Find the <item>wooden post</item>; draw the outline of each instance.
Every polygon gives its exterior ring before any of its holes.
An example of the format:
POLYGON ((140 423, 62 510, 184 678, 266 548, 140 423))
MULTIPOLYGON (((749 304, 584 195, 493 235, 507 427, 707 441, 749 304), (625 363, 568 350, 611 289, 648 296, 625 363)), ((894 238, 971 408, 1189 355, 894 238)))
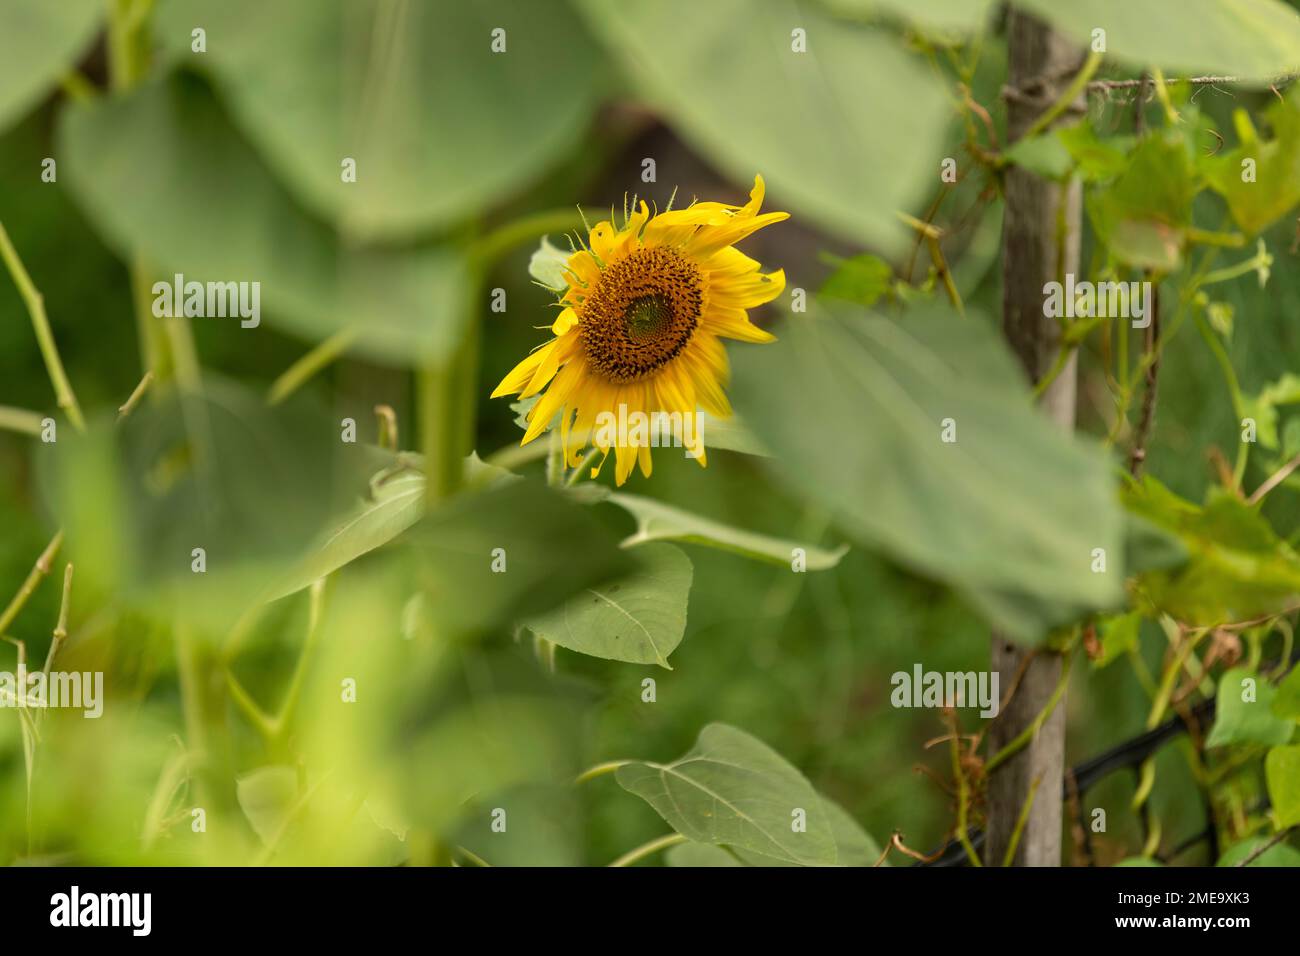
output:
MULTIPOLYGON (((1002 246, 1004 335, 1034 383, 1051 367, 1060 346, 1057 320, 1044 316, 1044 284, 1078 269, 1081 188, 1077 180, 1063 187, 1013 165, 1006 172, 1002 246)), ((1061 861, 1062 793, 1064 765, 1065 704, 1063 699, 1029 744, 989 776, 987 800, 988 821, 984 857, 985 865, 1001 865, 1031 786, 1037 781, 1036 796, 1011 863, 1023 866, 1059 866, 1061 861)), ((1037 19, 1012 8, 1009 15, 1008 141, 1015 142, 1035 120, 1061 97, 1084 60, 1084 51, 1037 19)), ((1014 695, 989 732, 989 754, 995 753, 1029 726, 1046 706, 1060 679, 1063 663, 1060 655, 1042 650, 1028 664, 1014 695)), ((1064 429, 1074 428, 1077 370, 1073 357, 1040 398, 1044 413, 1064 429)), ((1000 675, 1000 688, 1009 690, 1028 652, 997 632, 992 635, 992 666, 1000 675)), ((1060 117, 1067 120, 1084 108, 1086 93, 1060 117)))

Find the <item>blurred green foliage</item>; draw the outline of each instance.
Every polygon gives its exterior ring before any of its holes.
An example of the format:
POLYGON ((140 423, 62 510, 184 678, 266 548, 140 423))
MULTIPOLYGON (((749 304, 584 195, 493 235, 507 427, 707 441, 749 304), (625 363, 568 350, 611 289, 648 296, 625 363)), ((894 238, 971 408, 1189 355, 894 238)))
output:
MULTIPOLYGON (((945 99, 959 80, 977 103, 994 104, 1006 72, 1001 39, 991 30, 976 65, 934 57, 935 43, 986 23, 988 4, 583 2, 388 3, 353 0, 205 5, 183 0, 100 5, 7 3, 0 28, 0 216, 44 300, 61 354, 92 424, 80 437, 63 421, 54 447, 0 431, 0 595, 17 590, 60 525, 76 567, 62 668, 105 672, 108 701, 100 721, 56 710, 41 723, 29 789, 19 717, 0 709, 0 860, 84 863, 442 863, 453 846, 495 864, 605 863, 666 831, 650 785, 626 769, 572 785, 582 768, 611 759, 669 765, 721 720, 726 743, 822 809, 818 861, 867 865, 895 829, 916 849, 940 844, 951 830, 953 799, 916 765, 944 772, 941 716, 887 705, 892 672, 984 668, 988 616, 1057 624, 1040 599, 1096 609, 1119 603, 1115 585, 1071 591, 1061 553, 1083 533, 1122 551, 1101 457, 1044 436, 986 318, 1000 310, 1000 200, 966 176, 937 217, 970 324, 926 341, 993 409, 983 424, 1006 480, 1000 496, 947 502, 944 476, 900 436, 880 438, 891 403, 812 390, 845 385, 760 354, 741 411, 784 458, 780 481, 761 458, 719 450, 707 467, 663 454, 642 494, 698 517, 647 515, 627 496, 589 504, 541 487, 471 466, 472 491, 422 519, 400 505, 424 492, 416 461, 374 446, 374 405, 394 408, 406 450, 418 446, 411 368, 450 362, 470 385, 458 398, 465 448, 485 457, 519 441, 512 414, 484 388, 538 341, 550 296, 527 282, 530 235, 493 246, 520 217, 583 204, 600 211, 625 191, 735 200, 756 169, 794 223, 749 250, 802 288, 877 306, 890 316, 942 294, 894 212, 921 214, 941 157, 958 155, 975 122, 945 99), (642 568, 617 542, 636 534, 689 561, 685 625, 672 616, 671 670, 552 649, 556 674, 515 623, 642 568), (172 274, 263 282, 267 319, 254 333, 217 319, 192 322, 201 382, 157 383, 120 427, 113 418, 149 363, 149 285, 172 274), (309 347, 347 328, 356 346, 283 409, 264 408, 263 391, 309 347), (1046 536, 1027 566, 980 567, 980 550, 1023 518, 1046 536), (897 501, 853 483, 880 458, 893 458, 897 501), (54 87, 74 65, 100 91, 88 101, 54 87), (800 541, 809 545, 809 574, 769 563, 800 541), (190 550, 200 538, 215 571, 194 583, 190 550), (936 513, 964 525, 963 549, 948 549, 936 513), (794 380, 808 385, 796 422, 781 398, 794 380), (512 569, 497 582, 484 555, 505 546, 512 569), (922 486, 938 507, 899 518, 922 486), (359 444, 337 442, 342 418, 359 424, 359 444), (506 317, 487 311, 492 288, 506 290, 506 317), (1026 474, 1017 454, 1055 450, 1026 474), (806 30, 807 61, 784 55, 806 30), (58 159, 57 182, 40 180, 44 158, 58 159), (339 178, 344 157, 357 160, 357 183, 339 178), (658 159, 658 181, 641 181, 646 156, 658 159), (500 70, 489 36, 506 27, 500 70)), ((1300 448, 1298 416, 1268 388, 1297 366, 1300 281, 1288 204, 1238 202, 1228 175, 1243 143, 1212 162, 1193 162, 1196 143, 1132 142, 1125 108, 1111 103, 1089 119, 1105 143, 1061 140, 1090 183, 1124 180, 1093 213, 1098 232, 1129 265, 1175 265, 1112 241, 1114 221, 1178 226, 1232 219, 1275 250, 1272 278, 1214 285, 1215 302, 1236 316, 1221 344, 1240 386, 1274 413, 1273 458, 1252 455, 1247 488, 1300 448), (1189 190, 1200 169, 1223 195, 1189 190), (1178 168, 1177 191, 1150 189, 1178 168)), ((1219 482, 1206 453, 1238 446, 1239 416, 1212 349, 1188 333, 1166 345, 1146 470, 1191 503, 1219 482)), ((1142 64, 1267 72, 1296 45, 1290 27, 1223 19, 1174 31, 1129 3, 1042 8, 1072 30, 1105 10, 1117 54, 1142 64)), ((1076 670, 1067 699, 1071 762, 1142 730, 1151 705, 1138 671, 1119 664, 1076 670)), ((0 280, 0 404, 50 412, 54 400, 23 300, 0 280)), ((1275 175, 1288 176, 1295 111, 1266 92, 1209 92, 1178 106, 1224 131, 1240 106, 1269 124, 1275 175)), ((1205 812, 1180 744, 1158 755, 1152 804, 1170 849, 1205 826, 1205 812)), ((1097 856, 1111 862, 1143 845, 1131 777, 1117 774, 1089 795, 1114 821, 1097 856)), ((7 632, 42 661, 59 611, 60 562, 7 632)), ((1082 428, 1100 436, 1111 428, 1103 349, 1083 341, 1082 428)), ((1264 502, 1268 550, 1287 558, 1299 517, 1293 479, 1264 502)), ((960 376, 927 378, 904 363, 905 391, 969 400, 960 376)), ((1165 640, 1150 620, 1120 636, 1158 674, 1165 640)), ((674 847, 669 862, 720 865, 722 850, 697 841, 674 847)), ((690 830, 681 832, 773 857, 762 837, 690 830)), ((1293 781, 1294 747, 1274 749, 1268 777, 1293 781)), ((867 353, 858 324, 835 357, 867 353)), ((1263 798, 1263 780, 1236 782, 1247 805, 1263 798)), ((1228 5, 1197 0, 1207 19, 1228 5)), ((1006 137, 999 108, 988 133, 1006 137)))

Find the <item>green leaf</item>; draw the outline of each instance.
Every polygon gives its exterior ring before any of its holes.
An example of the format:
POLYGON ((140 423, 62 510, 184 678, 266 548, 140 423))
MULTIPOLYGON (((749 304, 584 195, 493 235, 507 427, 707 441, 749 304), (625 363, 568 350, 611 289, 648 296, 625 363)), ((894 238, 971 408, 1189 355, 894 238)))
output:
POLYGON ((690 841, 669 848, 665 856, 666 865, 677 868, 720 867, 741 867, 745 865, 736 856, 719 846, 690 841))
POLYGON ((826 0, 828 7, 838 14, 846 16, 887 16, 900 18, 921 27, 943 34, 977 32, 987 21, 993 0, 826 0))
POLYGON ((562 784, 530 784, 479 796, 467 810, 455 834, 456 844, 475 853, 494 867, 544 866, 549 867, 580 866, 581 823, 585 817, 579 804, 579 793, 566 781, 562 784), (504 831, 494 829, 494 813, 497 808, 505 811, 507 823, 504 831))
POLYGON ((0 133, 34 106, 75 62, 96 34, 105 8, 103 0, 7 0, 0 8, 0 133))
POLYGON ((1220 490, 1212 490, 1204 508, 1174 495, 1149 474, 1138 484, 1128 484, 1123 493, 1125 504, 1137 516, 1177 536, 1188 554, 1188 561, 1179 567, 1143 572, 1138 578, 1143 595, 1158 610, 1188 624, 1209 626, 1278 613, 1294 605, 1300 593, 1300 555, 1273 532, 1258 508, 1220 490))
POLYGON ((869 254, 862 254, 845 260, 826 256, 837 268, 822 286, 817 295, 826 299, 840 299, 869 307, 889 291, 892 279, 892 267, 880 257, 869 254))
POLYGON ((1128 164, 1128 155, 1137 140, 1131 136, 1110 137, 1104 140, 1099 138, 1089 122, 1082 122, 1069 126, 1059 127, 1055 132, 1056 137, 1073 158, 1084 178, 1090 181, 1102 181, 1115 178, 1123 172, 1128 164))
POLYGON ((737 181, 746 182, 762 172, 773 198, 847 240, 897 251, 908 236, 895 214, 934 182, 943 135, 951 113, 938 80, 917 61, 904 54, 894 37, 832 18, 816 6, 785 0, 711 0, 705 4, 692 0, 584 0, 579 4, 600 36, 616 54, 638 88, 690 144, 737 181), (805 31, 808 52, 793 52, 795 28, 805 31), (878 92, 905 88, 905 98, 878 92))
POLYGON ((566 272, 568 259, 571 254, 552 244, 548 236, 542 236, 538 247, 531 255, 528 268, 530 276, 548 288, 558 292, 565 289, 568 283, 566 272))
POLYGON ((504 200, 578 146, 602 85, 600 53, 577 16, 563 0, 478 0, 473 4, 425 3, 393 5, 377 0, 230 0, 216 5, 200 0, 175 0, 160 7, 157 33, 176 61, 211 74, 235 120, 299 203, 362 239, 411 238, 454 223, 504 200), (190 53, 190 31, 198 23, 207 29, 207 53, 190 53), (343 183, 340 164, 345 156, 356 160, 356 182, 343 183), (493 30, 504 30, 505 52, 493 53, 493 30))
POLYGON ((257 769, 236 779, 236 794, 239 805, 253 829, 264 844, 270 843, 285 822, 298 796, 298 774, 292 766, 268 766, 257 769))
MULTIPOLYGON (((1266 850, 1251 862, 1248 867, 1300 867, 1300 851, 1284 842, 1275 845, 1266 850)), ((1237 866, 1272 838, 1262 835, 1243 840, 1234 844, 1223 853, 1216 866, 1225 867, 1237 866)))
POLYGON ((1034 640, 1086 610, 1120 605, 1123 576, 1122 523, 1108 463, 1097 449, 1060 432, 1032 407, 1022 373, 986 319, 974 314, 963 321, 950 313, 911 313, 901 323, 845 307, 823 310, 785 323, 780 343, 739 356, 734 391, 737 405, 774 455, 776 472, 789 486, 832 513, 843 530, 863 546, 879 549, 903 564, 951 584, 995 622, 1022 640, 1034 640), (1095 548, 1107 552, 1106 573, 1091 571, 1095 548), (943 441, 949 418, 955 430, 954 442, 943 441))
POLYGON ((1150 136, 1142 140, 1131 155, 1128 167, 1111 185, 1089 196, 1087 205, 1090 217, 1099 235, 1118 259, 1132 266, 1170 272, 1179 266, 1188 227, 1191 223, 1191 208, 1196 186, 1186 146, 1180 135, 1164 134, 1150 136))
POLYGON ((367 479, 377 466, 373 448, 339 442, 338 423, 304 398, 268 409, 263 395, 207 372, 200 395, 161 391, 119 424, 106 412, 94 417, 85 435, 69 431, 41 450, 42 487, 49 495, 51 508, 67 531, 79 576, 131 606, 217 628, 255 602, 284 570, 303 561, 323 528, 365 492, 367 479), (203 573, 195 573, 195 548, 203 550, 203 573), (94 481, 95 496, 87 496, 85 481, 94 481))
POLYGON ((1271 709, 1275 715, 1280 718, 1300 721, 1300 667, 1293 667, 1277 686, 1271 709))
MULTIPOLYGON (((360 332, 357 349, 403 365, 442 356, 455 345, 467 315, 465 254, 451 245, 429 244, 417 248, 380 250, 344 244, 327 226, 299 210, 228 122, 209 90, 192 76, 150 81, 131 93, 65 109, 61 118, 59 144, 70 188, 104 236, 125 261, 141 256, 156 267, 154 278, 171 281, 176 272, 193 281, 258 281, 266 321, 308 338, 322 339, 349 325, 360 332)), ((241 328, 236 318, 201 318, 194 321, 219 324, 231 335, 257 337, 258 328, 241 328)))
POLYGON ((1275 826, 1282 829, 1300 824, 1300 745, 1272 747, 1265 758, 1265 773, 1268 793, 1272 808, 1275 826))
POLYGON ((458 494, 408 530, 403 539, 417 557, 418 575, 427 595, 429 612, 437 624, 452 631, 480 629, 529 618, 557 606, 574 594, 632 573, 640 566, 638 557, 617 546, 616 537, 584 507, 534 481, 523 479, 502 484, 483 492, 458 494))
POLYGON ((1220 679, 1216 697, 1216 716, 1214 725, 1206 743, 1207 748, 1247 742, 1269 745, 1285 744, 1295 728, 1293 722, 1278 718, 1271 709, 1276 690, 1266 679, 1245 668, 1234 668, 1224 673, 1220 679))
MULTIPOLYGON (((835 838, 837 850, 836 867, 874 867, 882 855, 881 848, 840 805, 821 794, 823 811, 828 815, 835 838)), ((790 866, 794 864, 749 850, 735 849, 736 854, 747 864, 753 866, 790 866)))
POLYGON ((1115 864, 1116 867, 1162 867, 1165 865, 1148 857, 1129 857, 1115 864))
POLYGON ((1137 611, 1103 619, 1100 623, 1100 635, 1102 646, 1102 655, 1092 662, 1093 667, 1100 669, 1137 647, 1141 620, 1141 616, 1137 611))
MULTIPOLYGON (((422 456, 402 452, 370 480, 370 494, 341 516, 319 539, 305 559, 280 576, 267 593, 265 600, 272 601, 296 592, 396 538, 415 523, 424 512, 425 481, 422 456)), ((521 479, 509 471, 485 463, 473 452, 464 462, 464 481, 467 489, 483 490, 521 479)), ((377 459, 388 454, 374 449, 377 459)))
POLYGON ((1292 90, 1284 102, 1274 102, 1266 114, 1273 131, 1272 140, 1260 141, 1256 136, 1248 113, 1239 109, 1235 115, 1237 128, 1246 132, 1242 142, 1232 151, 1203 160, 1209 185, 1223 196, 1235 221, 1251 237, 1261 232, 1300 203, 1300 94, 1292 90), (1248 160, 1254 167, 1249 182, 1243 165, 1248 160))
POLYGON ((585 589, 551 611, 523 622, 536 634, 563 647, 592 656, 638 664, 656 664, 671 670, 667 659, 682 639, 686 627, 688 598, 694 569, 688 557, 672 544, 650 544, 636 552, 642 566, 624 578, 585 589))
POLYGON ((1055 0, 1022 0, 1021 6, 1058 27, 1081 44, 1092 44, 1097 27, 1105 30, 1106 54, 1138 67, 1157 66, 1189 75, 1222 74, 1254 79, 1272 78, 1293 70, 1300 61, 1300 15, 1279 0, 1180 0, 1176 3, 1094 0, 1066 3, 1055 0))
POLYGON ((271 601, 296 592, 392 540, 416 522, 423 512, 425 485, 424 474, 410 470, 378 485, 372 498, 363 502, 342 521, 323 536, 304 562, 283 578, 268 593, 266 600, 271 601))
POLYGON ((1073 157, 1053 130, 1027 139, 1020 139, 1004 153, 1004 158, 1009 162, 1022 167, 1044 178, 1051 180, 1062 180, 1067 177, 1074 165, 1073 157))
POLYGON ((1300 376, 1287 371, 1275 382, 1266 385, 1258 394, 1244 397, 1244 417, 1252 418, 1256 424, 1256 438, 1262 446, 1271 450, 1277 449, 1278 445, 1277 423, 1278 419, 1277 406, 1300 403, 1300 376))
POLYGON ((796 549, 804 550, 807 570, 826 570, 836 566, 848 549, 846 545, 832 550, 784 539, 780 539, 733 527, 646 497, 615 491, 602 499, 623 508, 637 520, 637 532, 624 541, 625 547, 653 541, 670 540, 706 545, 779 565, 790 566, 796 549))
POLYGON ((634 762, 620 767, 615 774, 620 785, 648 802, 676 831, 696 842, 728 846, 803 865, 833 865, 837 860, 835 835, 819 796, 800 772, 762 742, 739 729, 716 722, 703 728, 692 751, 668 764, 634 762), (797 809, 806 813, 806 832, 797 832, 793 825, 797 809))

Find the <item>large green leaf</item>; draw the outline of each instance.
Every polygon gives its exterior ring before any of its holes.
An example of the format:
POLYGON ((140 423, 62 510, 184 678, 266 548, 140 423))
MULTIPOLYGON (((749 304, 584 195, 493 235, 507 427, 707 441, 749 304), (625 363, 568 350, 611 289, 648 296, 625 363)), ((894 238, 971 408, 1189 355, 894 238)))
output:
MULTIPOLYGON (((878 845, 842 807, 822 795, 823 810, 829 815, 837 846, 837 867, 874 867, 881 859, 881 851, 878 845)), ((746 850, 689 841, 670 850, 667 855, 668 865, 676 867, 702 867, 769 866, 786 867, 798 865, 789 861, 746 850)), ((879 865, 889 865, 887 860, 879 865)))
POLYGON ((1280 829, 1300 824, 1300 745, 1273 747, 1266 756, 1265 767, 1267 787, 1276 826, 1280 829))
POLYGON ((939 83, 922 65, 902 52, 896 38, 835 19, 816 7, 787 0, 709 0, 583 0, 580 6, 648 98, 690 142, 739 182, 762 172, 774 197, 851 241, 897 247, 905 236, 895 214, 937 179, 939 148, 950 113, 939 83), (793 52, 792 30, 806 32, 807 52, 793 52), (884 91, 906 89, 907 96, 890 96, 884 91))
POLYGON ((1107 461, 1098 451, 1059 431, 1032 407, 1022 374, 989 324, 978 314, 963 320, 950 313, 912 314, 897 322, 844 306, 785 324, 781 343, 740 356, 735 387, 736 403, 773 453, 778 473, 790 486, 833 512, 843 529, 864 546, 878 548, 904 564, 950 583, 997 623, 1021 639, 1035 639, 1084 610, 1120 604, 1123 576, 1122 522, 1107 461), (1106 551, 1106 572, 1093 573, 1095 548, 1106 551), (956 441, 944 442, 945 419, 953 419, 956 441))
POLYGON ((84 50, 96 32, 105 8, 104 0, 6 0, 0 7, 0 133, 21 116, 74 64, 74 58, 84 50))
POLYGON ((1135 515, 1179 537, 1190 559, 1179 567, 1142 573, 1138 579, 1143 598, 1158 610, 1188 624, 1209 626, 1280 612, 1293 605, 1300 594, 1300 557, 1290 545, 1279 539, 1259 512, 1259 508, 1220 490, 1212 490, 1204 508, 1178 497, 1148 474, 1140 484, 1130 484, 1124 491, 1125 504, 1135 515))
POLYGON ((1282 718, 1300 721, 1300 667, 1293 667, 1286 676, 1277 686, 1272 705, 1273 714, 1282 718))
POLYGON ((977 30, 985 23, 994 0, 825 0, 826 5, 837 13, 848 16, 874 17, 881 16, 902 18, 919 26, 943 33, 970 32, 977 30))
POLYGON ((694 747, 686 755, 668 764, 635 762, 620 767, 615 774, 621 786, 646 800, 676 831, 697 842, 728 846, 803 865, 833 865, 837 862, 836 839, 829 814, 823 809, 822 800, 802 774, 768 746, 748 734, 726 724, 714 723, 703 728, 694 747), (806 816, 806 831, 798 832, 793 824, 800 809, 806 816))
MULTIPOLYGON (((289 570, 277 577, 267 593, 266 600, 274 600, 302 589, 364 555, 388 543, 418 521, 424 511, 425 481, 421 456, 404 453, 395 460, 389 456, 384 468, 370 480, 370 495, 359 501, 323 533, 305 558, 289 570)), ((484 463, 474 453, 465 460, 464 474, 466 487, 487 489, 518 478, 512 473, 484 463)), ((376 459, 385 455, 373 449, 376 459)))
POLYGON ((642 565, 627 577, 585 589, 552 610, 524 622, 536 634, 566 648, 593 656, 639 664, 657 664, 670 670, 668 657, 680 642, 685 631, 688 599, 693 573, 691 561, 680 549, 668 544, 649 544, 636 553, 642 565))
POLYGON ((740 867, 745 865, 734 855, 720 846, 688 841, 671 848, 664 857, 669 866, 680 868, 719 867, 740 867))
POLYGON ((1243 668, 1234 668, 1224 673, 1220 679, 1217 693, 1215 723, 1206 742, 1207 748, 1245 742, 1269 745, 1284 744, 1289 740, 1295 727, 1294 722, 1274 715, 1272 706, 1276 690, 1267 680, 1250 670, 1243 668), (1253 693, 1248 689, 1252 686, 1247 681, 1253 682, 1253 693))
POLYGON ((617 546, 617 538, 588 509, 532 480, 503 483, 482 493, 463 493, 452 498, 407 531, 402 541, 413 550, 431 619, 451 629, 476 629, 528 618, 555 607, 573 595, 628 575, 641 566, 637 555, 617 546))
MULTIPOLYGON (((823 795, 821 799, 824 812, 828 815, 835 838, 837 851, 836 867, 874 867, 882 856, 880 847, 842 807, 823 795)), ((795 864, 738 847, 735 854, 744 862, 752 866, 790 866, 795 864)))
POLYGON ((1142 140, 1131 155, 1128 166, 1113 183, 1089 196, 1088 209, 1095 228, 1117 258, 1136 267, 1172 272, 1180 262, 1187 229, 1191 225, 1192 202, 1197 191, 1191 161, 1181 135, 1153 135, 1142 140))
POLYGON ((388 3, 383 0, 239 0, 169 0, 160 7, 158 32, 179 62, 210 71, 236 118, 284 183, 307 206, 361 238, 407 236, 452 223, 507 198, 566 153, 576 152, 599 91, 599 51, 565 0, 388 3), (207 53, 190 54, 190 30, 199 23, 207 30, 207 53), (339 166, 344 156, 357 160, 356 182, 343 183, 339 166), (504 30, 505 52, 493 52, 493 30, 504 30))
POLYGON ((795 558, 795 549, 801 549, 805 555, 806 570, 825 570, 836 566, 848 549, 847 544, 832 550, 790 540, 775 538, 727 525, 692 513, 650 498, 616 491, 599 497, 622 508, 637 520, 637 532, 624 542, 626 547, 653 541, 671 540, 705 545, 733 552, 758 560, 789 566, 795 558))
MULTIPOLYGON (((359 331, 358 348, 403 364, 446 353, 454 345, 466 314, 464 256, 449 245, 430 245, 397 252, 344 245, 330 228, 298 209, 228 122, 209 90, 194 77, 181 76, 148 83, 129 95, 71 107, 63 115, 59 140, 70 187, 98 227, 123 258, 142 255, 166 281, 179 271, 189 280, 259 282, 265 319, 308 338, 323 338, 348 325, 359 331)), ((240 328, 237 319, 202 318, 193 321, 227 323, 230 335, 257 336, 257 328, 240 328)))
MULTIPOLYGON (((1285 843, 1280 843, 1265 850, 1248 865, 1254 867, 1300 867, 1300 851, 1285 843)), ((1227 867, 1236 866, 1269 843, 1272 837, 1261 835, 1240 841, 1224 851, 1216 866, 1227 867)))
POLYGON ((302 400, 267 409, 263 395, 208 373, 202 394, 182 397, 173 391, 160 393, 157 401, 144 403, 119 425, 107 413, 94 417, 86 433, 61 432, 57 442, 41 447, 42 488, 67 535, 80 577, 129 605, 216 626, 256 600, 284 569, 303 561, 319 531, 362 493, 377 461, 372 448, 340 442, 338 422, 302 400), (196 565, 195 548, 203 550, 203 565, 196 565))
POLYGON ((423 474, 413 471, 399 475, 377 486, 372 497, 362 502, 337 525, 326 533, 303 562, 280 580, 266 597, 271 600, 296 592, 365 554, 387 543, 416 522, 423 512, 425 482, 423 474))
POLYGON ((1073 3, 1058 0, 1020 0, 1019 5, 1056 25, 1083 44, 1092 44, 1094 29, 1106 30, 1106 52, 1137 67, 1158 66, 1192 75, 1223 74, 1251 78, 1271 78, 1300 66, 1300 15, 1280 0, 1082 0, 1073 3))

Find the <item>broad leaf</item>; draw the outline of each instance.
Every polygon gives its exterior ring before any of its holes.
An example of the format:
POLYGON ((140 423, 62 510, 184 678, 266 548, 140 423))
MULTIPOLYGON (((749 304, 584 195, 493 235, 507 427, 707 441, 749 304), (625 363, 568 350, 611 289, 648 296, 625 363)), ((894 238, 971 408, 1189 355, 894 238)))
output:
MULTIPOLYGON (((1253 867, 1300 867, 1300 851, 1284 842, 1267 848, 1247 866, 1253 867)), ((1231 846, 1223 854, 1215 866, 1228 867, 1237 866, 1271 841, 1271 837, 1264 835, 1243 840, 1231 846)))
MULTIPOLYGON (((823 795, 821 797, 823 809, 829 817, 837 848, 836 867, 874 867, 882 856, 881 848, 843 808, 823 795)), ((794 864, 747 850, 737 848, 736 852, 742 861, 752 866, 789 866, 794 864)))
POLYGON ((309 208, 360 238, 409 237, 455 223, 510 196, 563 156, 576 151, 601 88, 599 52, 578 17, 563 0, 390 3, 376 0, 227 0, 173 0, 160 6, 158 32, 177 62, 210 72, 233 116, 288 189, 309 208), (190 53, 190 31, 196 23, 207 29, 207 53, 190 53), (345 157, 357 161, 355 182, 343 182, 341 163, 345 157))
POLYGON ((1131 155, 1128 167, 1112 184, 1089 196, 1087 205, 1091 219, 1100 236, 1119 260, 1138 268, 1147 268, 1170 273, 1180 264, 1187 229, 1191 223, 1192 201, 1196 193, 1196 184, 1186 146, 1180 135, 1162 134, 1144 138, 1131 155))
POLYGON ((687 605, 693 573, 691 561, 681 550, 669 544, 651 544, 637 551, 641 566, 626 577, 585 589, 547 613, 525 620, 525 625, 540 636, 570 650, 602 658, 640 664, 656 664, 671 670, 667 659, 683 638, 687 617, 687 605))
POLYGON ((1235 121, 1242 138, 1237 148, 1222 155, 1205 160, 1209 184, 1223 196, 1234 219, 1240 228, 1251 236, 1261 232, 1300 203, 1300 94, 1292 90, 1284 102, 1274 103, 1266 114, 1273 131, 1273 138, 1267 141, 1260 140, 1245 110, 1236 111, 1235 121))
POLYGON ((568 283, 567 260, 571 254, 554 245, 547 236, 542 236, 538 247, 531 255, 528 268, 529 275, 538 282, 550 289, 560 291, 566 288, 568 283))
POLYGON ((1204 508, 1179 498, 1148 474, 1140 484, 1130 484, 1123 493, 1127 507, 1140 517, 1178 537, 1190 559, 1176 568, 1144 572, 1137 578, 1144 598, 1160 611, 1188 624, 1210 626, 1280 612, 1293 605, 1300 594, 1300 557, 1291 546, 1279 539, 1259 512, 1259 506, 1246 503, 1226 492, 1213 489, 1204 508))
POLYGON ((103 16, 105 5, 103 0, 6 0, 0 7, 0 133, 17 120, 57 83, 61 75, 74 66, 76 57, 83 52, 94 36, 103 16))
POLYGON ((558 606, 572 595, 629 574, 640 566, 637 556, 617 546, 617 538, 586 507, 534 481, 521 480, 499 485, 481 493, 466 493, 453 497, 406 532, 402 543, 413 550, 430 617, 439 625, 453 630, 486 628, 524 619, 558 606))
MULTIPOLYGON (((379 250, 345 244, 330 229, 298 208, 228 122, 211 93, 193 76, 151 81, 128 94, 68 108, 61 117, 60 146, 69 186, 100 231, 124 260, 140 255, 156 268, 153 278, 170 282, 178 272, 188 281, 258 282, 263 319, 308 338, 321 339, 349 325, 359 330, 358 349, 404 364, 443 355, 454 346, 466 317, 464 254, 450 245, 432 244, 413 249, 379 250)), ((235 318, 199 318, 192 321, 219 324, 225 333, 255 341, 259 328, 242 328, 235 318)))
POLYGON ((259 768, 236 779, 236 794, 239 805, 254 830, 264 844, 270 843, 283 826, 299 795, 297 770, 291 766, 276 765, 259 768))
POLYGON ((740 867, 744 865, 735 855, 719 846, 691 841, 670 848, 664 857, 668 865, 677 868, 717 867, 740 867))
POLYGON ((1093 661, 1093 667, 1102 668, 1137 647, 1141 620, 1141 615, 1135 611, 1126 614, 1105 618, 1100 623, 1099 627, 1102 650, 1101 656, 1093 661))
POLYGON ((1276 827, 1282 829, 1300 824, 1300 745, 1272 747, 1265 758, 1265 772, 1268 792, 1276 827))
POLYGON ((1215 723, 1206 742, 1207 748, 1237 743, 1284 744, 1289 740, 1295 727, 1294 722, 1280 718, 1273 713, 1272 706, 1275 689, 1266 679, 1245 668, 1234 668, 1224 673, 1220 679, 1216 699, 1215 723))
POLYGON ((1105 52, 1136 67, 1158 66, 1192 75, 1222 74, 1255 79, 1268 79, 1293 70, 1300 62, 1300 15, 1279 0, 1084 0, 1075 3, 1056 0, 1020 0, 1020 5, 1063 30, 1082 45, 1093 44, 1097 28, 1105 30, 1105 52))
POLYGON ((835 12, 847 16, 876 17, 897 17, 921 27, 944 34, 974 32, 984 25, 994 0, 826 0, 827 5, 835 12))
POLYGON ((697 842, 728 846, 803 865, 833 865, 837 860, 835 833, 818 794, 799 771, 761 741, 733 727, 715 722, 704 728, 692 750, 671 764, 633 763, 618 768, 617 780, 624 788, 646 800, 676 831, 697 842), (797 810, 806 815, 806 832, 796 830, 797 810))
POLYGON ((833 18, 817 7, 788 0, 709 0, 584 0, 579 5, 641 90, 685 138, 737 181, 749 182, 757 171, 765 176, 773 199, 853 242, 899 248, 906 236, 895 214, 935 180, 940 145, 950 112, 938 81, 918 62, 903 53, 894 37, 833 18), (795 52, 800 41, 794 30, 803 31, 807 52, 795 52), (906 89, 906 97, 885 95, 888 89, 906 89))
POLYGON ((778 475, 791 487, 832 512, 842 529, 863 546, 879 549, 909 567, 948 582, 999 625, 1024 641, 1036 639, 1085 610, 1119 605, 1123 578, 1122 525, 1107 461, 1096 449, 1057 430, 1032 406, 1022 374, 984 317, 916 313, 899 322, 845 307, 786 322, 781 343, 742 355, 735 386, 737 404, 773 454, 778 475), (1094 550, 1106 552, 1106 571, 1094 574, 1094 550))
POLYGON ((1272 705, 1273 713, 1280 718, 1300 721, 1300 667, 1294 667, 1277 686, 1272 705))

